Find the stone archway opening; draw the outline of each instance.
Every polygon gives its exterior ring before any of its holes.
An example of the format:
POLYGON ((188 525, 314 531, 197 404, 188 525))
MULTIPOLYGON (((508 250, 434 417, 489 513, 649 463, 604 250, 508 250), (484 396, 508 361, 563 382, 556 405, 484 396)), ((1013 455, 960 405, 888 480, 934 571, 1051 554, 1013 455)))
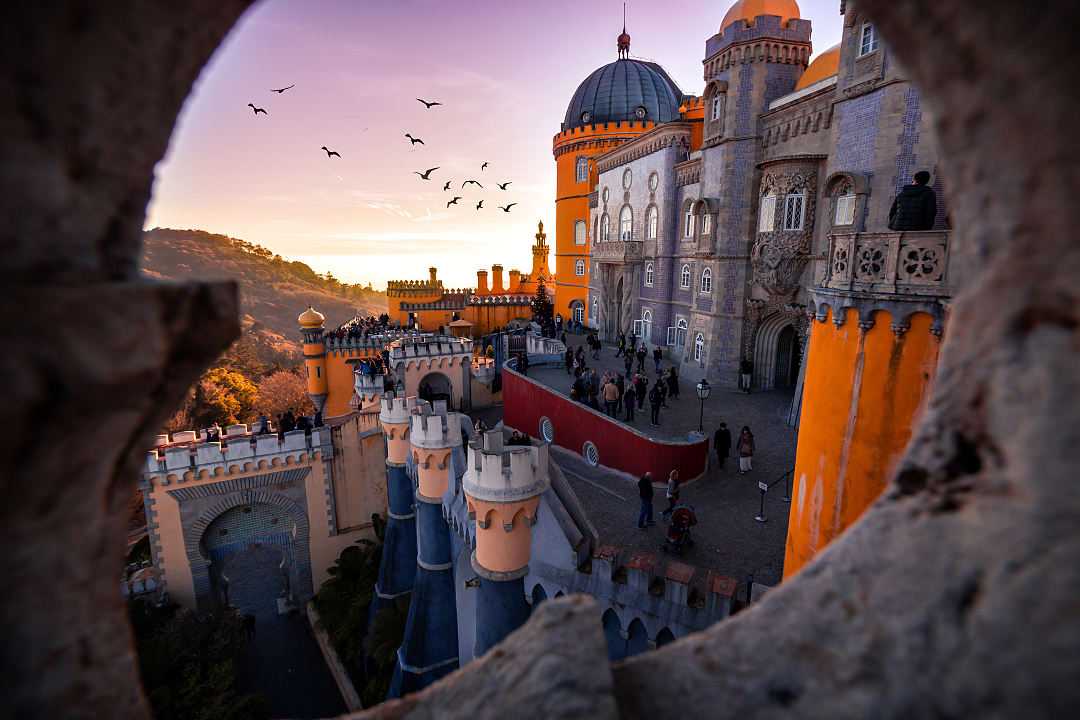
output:
POLYGON ((766 317, 759 326, 755 335, 753 360, 754 370, 753 385, 760 390, 783 390, 793 393, 797 385, 802 353, 801 341, 790 314, 779 312, 766 317))
POLYGON ((421 378, 418 388, 418 394, 420 398, 432 403, 441 400, 446 402, 448 409, 453 407, 452 400, 453 390, 450 378, 440 372, 430 372, 421 378))

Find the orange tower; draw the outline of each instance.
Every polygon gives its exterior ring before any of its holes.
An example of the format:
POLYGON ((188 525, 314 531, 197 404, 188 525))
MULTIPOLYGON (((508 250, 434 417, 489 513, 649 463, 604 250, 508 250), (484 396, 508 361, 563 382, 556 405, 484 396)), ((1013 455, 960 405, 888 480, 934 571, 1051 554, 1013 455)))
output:
POLYGON ((305 369, 307 374, 307 388, 308 394, 316 410, 322 412, 325 405, 328 393, 326 366, 326 352, 323 339, 325 316, 310 306, 297 319, 303 339, 303 353, 305 369))
POLYGON ((644 133, 658 124, 679 119, 683 93, 659 64, 630 58, 630 37, 625 28, 617 40, 618 59, 594 71, 579 85, 568 106, 560 131, 553 139, 553 152, 557 166, 556 213, 555 312, 565 318, 587 322, 590 243, 598 240, 591 231, 596 219, 592 216, 599 202, 592 192, 598 180, 595 158, 644 133))
POLYGON ((535 242, 532 248, 532 269, 529 277, 534 287, 542 278, 545 284, 550 284, 553 279, 549 267, 549 261, 548 259, 550 248, 547 244, 547 235, 544 231, 544 226, 542 220, 538 224, 538 231, 535 236, 535 242))

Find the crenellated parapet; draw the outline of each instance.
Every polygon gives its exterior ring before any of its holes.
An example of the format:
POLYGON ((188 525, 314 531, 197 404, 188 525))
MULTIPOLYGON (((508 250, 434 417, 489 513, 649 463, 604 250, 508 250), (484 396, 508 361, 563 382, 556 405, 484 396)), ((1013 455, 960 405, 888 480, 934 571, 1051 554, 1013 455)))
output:
POLYGON ((333 457, 330 428, 316 428, 309 433, 303 430, 290 431, 281 436, 275 433, 256 434, 254 425, 249 431, 246 426, 231 426, 221 441, 207 442, 204 434, 188 431, 174 433, 172 439, 162 444, 160 435, 157 446, 148 452, 142 476, 147 483, 166 485, 216 477, 225 477, 254 470, 303 464, 314 460, 333 457), (237 428, 244 428, 246 432, 240 433, 237 428))
POLYGON ((779 16, 759 15, 750 23, 743 19, 732 23, 706 41, 705 62, 705 77, 707 81, 715 75, 737 64, 755 62, 767 62, 808 65, 811 52, 811 21, 804 19, 793 18, 784 23, 779 16))
POLYGON ((387 392, 386 381, 386 375, 382 373, 375 374, 363 373, 359 368, 354 371, 354 387, 357 410, 365 410, 381 406, 382 396, 387 392))
POLYGON ((411 417, 410 440, 418 477, 417 499, 435 504, 441 504, 443 495, 447 492, 453 467, 452 457, 454 448, 462 444, 461 424, 470 422, 463 415, 447 412, 445 402, 440 401, 435 403, 433 408, 426 408, 411 417))
POLYGON ((565 154, 588 151, 592 154, 605 151, 639 135, 657 126, 656 122, 645 120, 627 120, 621 121, 589 124, 564 130, 555 135, 553 139, 553 153, 556 159, 565 154))

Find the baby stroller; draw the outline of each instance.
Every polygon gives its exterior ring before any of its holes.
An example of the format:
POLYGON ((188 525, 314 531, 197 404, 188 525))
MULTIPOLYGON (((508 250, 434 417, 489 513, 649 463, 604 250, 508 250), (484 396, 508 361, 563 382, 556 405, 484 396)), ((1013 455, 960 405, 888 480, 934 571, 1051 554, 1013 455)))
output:
POLYGON ((691 527, 697 524, 696 514, 692 506, 681 504, 674 508, 670 516, 668 529, 665 541, 661 548, 665 552, 672 552, 681 556, 686 548, 692 547, 694 543, 691 533, 691 527))

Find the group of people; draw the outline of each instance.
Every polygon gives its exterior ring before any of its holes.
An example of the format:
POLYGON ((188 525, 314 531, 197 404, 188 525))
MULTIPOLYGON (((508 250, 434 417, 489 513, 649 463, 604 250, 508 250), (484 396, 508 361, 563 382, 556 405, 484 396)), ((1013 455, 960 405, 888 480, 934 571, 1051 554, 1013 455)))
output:
MULTIPOLYGON (((578 346, 576 350, 568 347, 565 353, 565 366, 567 374, 575 376, 570 391, 570 398, 602 411, 616 420, 622 415, 625 422, 634 422, 637 412, 642 412, 647 400, 650 406, 650 424, 655 427, 660 426, 660 411, 667 406, 668 398, 678 398, 680 393, 678 370, 673 364, 665 373, 661 367, 662 353, 657 347, 653 354, 656 377, 651 386, 645 368, 647 353, 644 343, 637 347, 636 338, 631 336, 629 344, 624 336, 620 335, 617 354, 627 357, 625 374, 606 370, 601 376, 595 368, 588 368, 584 346, 578 346), (632 369, 635 357, 638 361, 637 370, 632 369)), ((597 358, 601 342, 591 334, 586 340, 593 349, 593 356, 597 358)))
POLYGON ((357 316, 341 325, 336 329, 326 331, 326 337, 333 339, 340 340, 353 339, 360 339, 370 334, 378 334, 384 332, 389 325, 390 317, 384 313, 377 317, 373 315, 365 317, 357 316))
MULTIPOLYGON (((322 412, 317 410, 313 416, 299 415, 290 409, 276 415, 276 421, 273 426, 277 428, 278 439, 283 441, 285 433, 295 430, 303 430, 309 434, 312 429, 324 426, 322 412)), ((262 413, 254 424, 252 431, 254 435, 267 435, 273 432, 269 417, 262 413)), ((206 442, 223 442, 226 438, 219 423, 215 422, 209 427, 205 429, 206 442)))
MULTIPOLYGON (((739 459, 739 473, 744 474, 752 471, 752 461, 755 450, 755 441, 753 433, 748 426, 743 426, 736 440, 734 449, 739 459)), ((727 459, 731 454, 732 448, 732 435, 725 422, 721 422, 713 437, 713 446, 718 462, 718 468, 722 470, 727 459)))

